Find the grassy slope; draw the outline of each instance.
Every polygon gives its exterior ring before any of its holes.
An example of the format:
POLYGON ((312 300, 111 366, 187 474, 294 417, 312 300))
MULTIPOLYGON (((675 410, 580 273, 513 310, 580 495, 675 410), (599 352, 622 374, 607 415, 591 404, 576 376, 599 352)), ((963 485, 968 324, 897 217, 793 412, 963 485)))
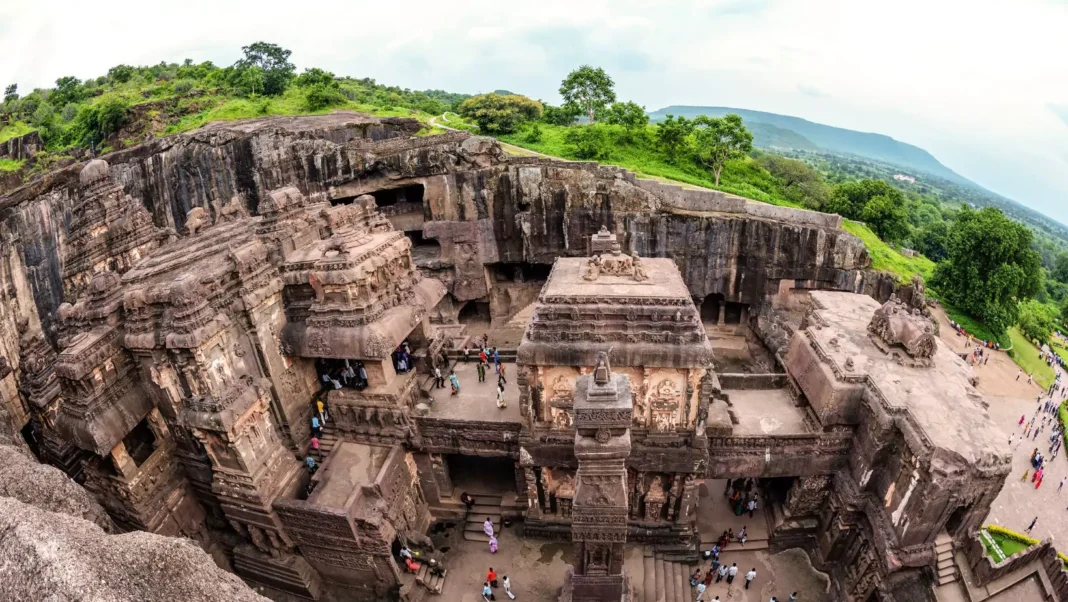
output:
POLYGON ((1008 335, 1012 344, 1012 357, 1025 372, 1033 375, 1034 379, 1040 386, 1047 388, 1054 380, 1054 371, 1039 358, 1040 351, 1015 326, 1008 329, 1008 335))
POLYGON ((18 160, 7 158, 0 158, 0 173, 13 172, 18 171, 22 167, 26 160, 18 160))
POLYGON ((864 224, 847 220, 843 220, 843 228, 861 239, 867 248, 872 259, 872 268, 894 274, 903 282, 910 280, 914 274, 920 274, 925 280, 929 280, 934 270, 935 263, 921 255, 910 257, 903 255, 880 239, 864 224))
MULTIPOLYGON (((623 167, 645 177, 665 178, 701 187, 720 190, 771 204, 794 207, 800 206, 779 195, 777 184, 768 173, 748 158, 729 162, 724 169, 719 187, 715 186, 713 177, 707 170, 690 161, 680 161, 676 164, 668 163, 658 151, 646 144, 613 144, 608 157, 597 162, 623 167)), ((567 127, 539 124, 541 138, 536 142, 528 141, 526 131, 497 137, 511 144, 549 155, 575 160, 579 160, 572 147, 564 141, 567 127)), ((616 136, 622 132, 614 126, 606 126, 614 129, 616 136)), ((645 136, 652 136, 652 125, 645 136)))
POLYGON ((981 340, 995 341, 1004 348, 1009 348, 1012 343, 1006 333, 996 334, 985 325, 951 304, 941 300, 940 301, 948 317, 959 324, 970 334, 981 340))
POLYGON ((19 137, 36 129, 24 122, 20 121, 15 121, 0 128, 0 143, 4 142, 12 138, 19 137))

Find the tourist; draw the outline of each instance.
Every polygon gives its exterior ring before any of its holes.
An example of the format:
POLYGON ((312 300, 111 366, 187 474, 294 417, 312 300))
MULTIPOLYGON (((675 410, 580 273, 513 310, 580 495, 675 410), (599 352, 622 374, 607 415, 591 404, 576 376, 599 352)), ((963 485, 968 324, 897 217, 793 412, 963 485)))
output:
POLYGON ((485 601, 494 601, 496 600, 491 588, 488 582, 485 582, 482 591, 482 595, 485 601))
POLYGON ((703 596, 707 588, 707 586, 703 583, 698 583, 696 587, 697 594, 696 597, 696 602, 703 602, 703 596))
POLYGON ((690 577, 690 583, 691 587, 695 587, 699 581, 700 583, 701 577, 701 570, 698 566, 690 577))
POLYGON ((1021 418, 1018 424, 1018 426, 1022 426, 1025 420, 1025 415, 1021 415, 1021 418))
POLYGON ((492 354, 496 372, 500 373, 501 368, 501 364, 500 360, 499 353, 496 347, 493 350, 492 354))
POLYGON ((755 499, 750 499, 746 506, 749 513, 751 520, 754 516, 754 512, 757 507, 757 503, 755 499))
POLYGON ((717 544, 721 550, 726 548, 729 541, 728 532, 724 531, 717 542, 717 544))
POLYGON ((496 537, 491 535, 489 538, 489 549, 491 553, 496 553, 498 549, 498 541, 496 537))
POLYGON ((435 380, 434 384, 434 388, 444 388, 444 378, 439 367, 435 367, 434 372, 435 380))
POLYGON ((492 537, 494 534, 494 526, 492 520, 488 517, 483 524, 483 531, 488 537, 492 537))
POLYGON ((751 583, 756 575, 755 566, 745 576, 745 585, 744 587, 747 591, 749 588, 751 583))
POLYGON ((1035 526, 1038 517, 1036 516, 1031 522, 1029 526, 1025 529, 1025 533, 1030 533, 1035 526))
POLYGON ((460 387, 457 375, 455 373, 451 368, 450 370, 449 379, 451 386, 451 395, 453 396, 457 395, 460 391, 460 387))
POLYGON ((511 591, 511 584, 508 576, 507 575, 503 577, 502 584, 504 590, 510 599, 515 599, 515 595, 511 591))
POLYGON ((328 418, 324 403, 321 399, 316 401, 316 405, 319 416, 324 425, 328 418))
POLYGON ((1032 384, 1033 382, 1033 374, 1031 373, 1029 373, 1028 378, 1028 384, 1032 384))
POLYGON ((1016 378, 1016 381, 1020 381, 1019 380, 1022 375, 1022 370, 1020 370, 1019 369, 1018 374, 1016 378))
POLYGON ((305 463, 310 472, 314 473, 317 469, 317 464, 314 458, 309 454, 305 459, 305 463))
POLYGON ((497 588, 498 586, 497 579, 497 575, 493 568, 489 567, 487 574, 486 581, 489 582, 492 588, 497 588))
POLYGON ((314 451, 317 458, 321 463, 322 457, 320 446, 320 442, 318 438, 313 436, 310 443, 311 445, 311 449, 314 451))
POLYGON ((717 584, 720 583, 723 578, 727 576, 729 571, 727 565, 721 565, 717 573, 716 582, 717 584))
POLYGON ((715 577, 716 572, 719 566, 719 562, 718 559, 714 559, 712 564, 709 568, 704 577, 703 582, 706 586, 710 586, 715 577))
POLYGON ((489 361, 488 360, 487 354, 485 348, 481 348, 483 349, 480 349, 479 357, 480 361, 481 364, 485 364, 489 361))
POLYGON ((478 382, 481 383, 485 382, 486 370, 485 363, 480 361, 476 366, 476 369, 478 377, 478 382))
POLYGON ((504 386, 499 381, 497 388, 497 407, 500 409, 505 409, 506 405, 504 393, 504 386))
POLYGON ((747 535, 746 526, 743 526, 737 535, 737 539, 739 540, 740 544, 744 545, 747 540, 747 535))
POLYGON ((475 504, 475 499, 467 492, 463 492, 460 497, 461 502, 466 505, 467 509, 470 510, 475 504))
POLYGON ((313 435, 316 437, 321 438, 322 434, 322 430, 318 416, 313 416, 311 419, 311 424, 313 435))
POLYGON ((502 364, 499 364, 498 374, 499 376, 499 382, 504 382, 502 383, 507 384, 506 373, 506 365, 502 364))
POLYGON ((796 591, 792 593, 791 593, 788 599, 788 602, 797 602, 797 593, 796 591))
POLYGON ((1037 474, 1038 474, 1038 477, 1036 482, 1035 483, 1035 489, 1039 488, 1042 482, 1044 471, 1040 469, 1037 474))
POLYGON ((736 563, 732 563, 732 566, 728 569, 727 582, 728 585, 732 584, 733 581, 737 574, 738 570, 736 563))
POLYGON ((735 537, 733 530, 733 529, 729 528, 726 535, 727 539, 728 542, 733 541, 734 541, 735 537))

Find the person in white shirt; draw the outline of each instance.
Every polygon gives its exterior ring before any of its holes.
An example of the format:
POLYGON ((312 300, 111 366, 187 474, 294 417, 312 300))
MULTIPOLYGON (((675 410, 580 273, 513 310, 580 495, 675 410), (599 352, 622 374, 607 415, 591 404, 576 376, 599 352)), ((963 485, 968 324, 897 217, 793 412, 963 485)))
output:
POLYGON ((756 574, 755 568, 752 568, 745 576, 745 589, 748 590, 752 581, 755 578, 756 574))
POLYGON ((697 594, 696 598, 696 602, 703 602, 703 595, 707 588, 703 582, 699 582, 696 587, 697 594))
POLYGON ((736 563, 732 563, 732 566, 728 569, 727 584, 731 584, 738 572, 738 568, 736 563))

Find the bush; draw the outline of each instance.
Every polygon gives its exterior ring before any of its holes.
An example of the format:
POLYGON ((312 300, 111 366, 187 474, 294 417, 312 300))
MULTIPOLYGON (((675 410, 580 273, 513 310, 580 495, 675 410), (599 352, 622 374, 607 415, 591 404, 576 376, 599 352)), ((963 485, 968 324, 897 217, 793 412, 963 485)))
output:
POLYGON ((309 111, 318 111, 333 106, 344 104, 346 100, 337 87, 322 83, 315 83, 305 88, 305 103, 309 111))
POLYGON ((181 79, 174 82, 173 87, 174 93, 181 95, 187 93, 194 88, 196 83, 192 80, 188 79, 181 79))
POLYGON ((103 97, 103 98, 95 104, 82 107, 75 120, 75 129, 77 140, 85 145, 93 145, 104 140, 109 136, 119 131, 128 119, 129 105, 123 98, 116 96, 103 97))
POLYGON ((472 97, 465 100, 459 105, 457 112, 464 117, 473 121, 478 125, 480 132, 505 134, 515 132, 523 122, 539 118, 542 112, 542 105, 538 102, 521 95, 500 95, 491 93, 472 97))
POLYGON ((524 139, 528 142, 535 143, 540 142, 542 138, 542 132, 538 124, 535 121, 530 129, 526 135, 524 139))
POLYGON ((73 104, 68 104, 64 106, 61 112, 61 117, 64 122, 69 122, 73 120, 76 116, 78 112, 78 107, 73 104))
POLYGON ((593 160, 607 158, 610 146, 608 134, 604 126, 594 125, 570 127, 565 136, 565 141, 574 147, 576 156, 581 159, 593 160))

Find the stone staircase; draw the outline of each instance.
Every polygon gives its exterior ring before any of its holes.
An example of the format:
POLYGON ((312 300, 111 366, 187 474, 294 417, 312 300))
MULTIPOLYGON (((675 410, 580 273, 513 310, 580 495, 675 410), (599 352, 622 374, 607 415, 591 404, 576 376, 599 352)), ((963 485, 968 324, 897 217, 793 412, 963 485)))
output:
POLYGON ((959 572, 954 559, 953 540, 946 532, 942 532, 935 538, 935 546, 937 558, 937 581, 939 585, 944 585, 958 580, 959 576, 959 572))
POLYGON ((429 566, 425 561, 420 560, 421 565, 416 575, 416 583, 427 589, 430 593, 440 595, 444 586, 448 571, 443 569, 441 576, 434 575, 430 573, 429 566))
POLYGON ((502 518, 501 510, 502 496, 476 493, 472 493, 476 503, 467 513, 465 517, 464 534, 464 539, 469 541, 488 542, 489 538, 483 531, 483 525, 486 518, 490 518, 493 522, 495 529, 495 536, 499 535, 502 518))
MULTIPOLYGON (((325 461, 329 454, 339 441, 335 430, 332 425, 332 421, 328 420, 325 424, 322 425, 322 437, 320 437, 320 451, 322 456, 322 460, 325 461)), ((308 453, 311 453, 310 448, 308 453)))
POLYGON ((696 594, 689 584, 689 577, 697 565, 689 566, 683 563, 665 560, 663 554, 654 552, 653 548, 646 546, 642 551, 643 555, 640 572, 632 568, 629 577, 634 589, 633 602, 692 602, 696 594))

